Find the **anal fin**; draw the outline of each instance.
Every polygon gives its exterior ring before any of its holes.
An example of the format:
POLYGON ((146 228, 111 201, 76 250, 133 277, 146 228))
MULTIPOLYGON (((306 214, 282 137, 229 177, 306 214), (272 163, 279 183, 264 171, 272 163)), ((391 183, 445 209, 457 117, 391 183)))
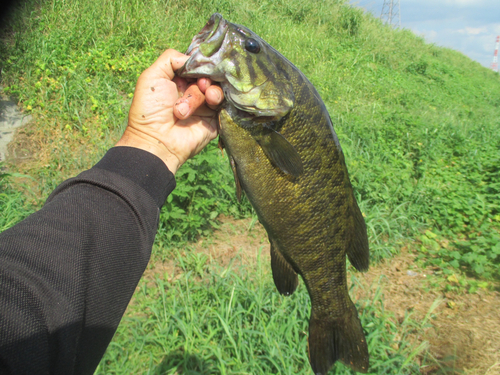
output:
POLYGON ((366 226, 363 216, 356 202, 354 201, 353 209, 354 226, 354 230, 351 243, 347 251, 347 255, 351 264, 359 271, 364 272, 368 270, 369 266, 369 247, 366 226))
POLYGON ((296 289, 298 285, 298 278, 297 274, 294 270, 290 264, 283 256, 274 242, 270 238, 271 248, 271 265, 273 277, 276 286, 280 294, 287 296, 292 294, 296 289))

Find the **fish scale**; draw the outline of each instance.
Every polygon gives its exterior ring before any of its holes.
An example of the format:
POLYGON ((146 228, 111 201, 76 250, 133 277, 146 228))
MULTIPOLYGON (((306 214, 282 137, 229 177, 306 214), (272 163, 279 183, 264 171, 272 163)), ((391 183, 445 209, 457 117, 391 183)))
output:
POLYGON ((230 158, 237 186, 246 194, 268 234, 271 247, 271 266, 276 287, 281 294, 291 295, 298 285, 298 274, 304 281, 311 299, 311 313, 309 329, 309 358, 314 374, 325 374, 338 359, 358 372, 367 372, 369 364, 368 349, 357 311, 348 294, 346 256, 359 271, 368 270, 369 254, 366 227, 352 190, 344 157, 326 108, 315 88, 295 66, 249 29, 226 21, 219 14, 214 14, 189 47, 190 58, 177 74, 183 77, 209 77, 221 83, 226 98, 219 112, 220 136, 230 158))

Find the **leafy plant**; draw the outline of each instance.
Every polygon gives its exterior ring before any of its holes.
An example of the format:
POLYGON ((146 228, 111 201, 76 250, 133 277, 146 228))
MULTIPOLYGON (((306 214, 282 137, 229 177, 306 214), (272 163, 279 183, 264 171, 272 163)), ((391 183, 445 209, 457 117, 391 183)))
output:
POLYGON ((176 175, 177 187, 168 198, 162 210, 160 221, 159 236, 166 236, 167 240, 173 239, 178 240, 193 239, 200 235, 208 235, 210 226, 217 226, 217 217, 221 214, 230 214, 237 217, 250 214, 252 208, 245 199, 241 205, 236 202, 236 192, 231 170, 228 167, 228 159, 222 156, 214 141, 205 148, 197 157, 186 162, 176 175))

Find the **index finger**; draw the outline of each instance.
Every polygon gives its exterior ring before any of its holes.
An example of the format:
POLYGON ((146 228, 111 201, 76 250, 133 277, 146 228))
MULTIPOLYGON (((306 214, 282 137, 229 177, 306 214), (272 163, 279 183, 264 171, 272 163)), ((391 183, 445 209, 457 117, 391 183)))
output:
MULTIPOLYGON (((178 99, 174 107, 174 115, 180 119, 185 119, 191 115, 206 103, 209 108, 213 109, 219 106, 223 99, 223 92, 219 85, 212 85, 211 80, 207 78, 200 78, 197 82, 190 85, 184 92, 181 98, 178 99)), ((177 79, 179 78, 174 78, 174 83, 177 79)), ((197 112, 198 115, 201 112, 197 112)))
POLYGON ((188 117, 195 112, 197 108, 203 105, 205 101, 205 96, 197 84, 193 83, 187 89, 182 97, 178 99, 174 106, 174 115, 180 119, 184 119, 188 117))

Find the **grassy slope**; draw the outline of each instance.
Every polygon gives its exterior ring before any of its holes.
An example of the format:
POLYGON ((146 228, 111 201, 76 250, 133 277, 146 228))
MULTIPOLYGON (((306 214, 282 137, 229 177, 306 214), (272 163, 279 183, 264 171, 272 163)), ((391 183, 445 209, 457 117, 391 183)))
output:
MULTIPOLYGON (((22 134, 34 152, 34 159, 16 167, 22 172, 33 176, 38 184, 28 183, 23 189, 31 193, 25 205, 30 210, 37 208, 60 181, 93 164, 118 137, 125 123, 128 104, 138 75, 166 48, 185 49, 194 33, 201 28, 213 11, 219 11, 230 20, 250 27, 297 65, 317 87, 329 110, 346 155, 351 176, 369 227, 374 260, 389 256, 404 243, 415 238, 423 260, 444 267, 444 275, 464 270, 491 278, 498 277, 500 256, 498 229, 500 220, 498 194, 500 136, 496 130, 500 124, 500 77, 457 52, 430 45, 406 30, 392 30, 370 16, 334 1, 255 1, 237 2, 232 0, 144 2, 138 0, 98 1, 51 1, 27 2, 12 20, 1 45, 2 82, 8 93, 18 98, 25 111, 30 111, 36 120, 22 134)), ((249 204, 236 205, 228 162, 212 147, 184 167, 178 177, 178 187, 164 210, 156 247, 158 256, 166 256, 173 241, 185 240, 207 232, 217 214, 249 215, 249 204)), ((143 326, 142 321, 130 317, 103 363, 107 373, 118 373, 121 365, 140 366, 132 357, 146 348, 152 365, 175 348, 184 325, 209 315, 217 343, 224 338, 226 316, 215 305, 203 306, 207 297, 193 281, 169 283, 161 279, 154 292, 140 291, 137 296, 138 304, 145 304, 166 287, 174 300, 188 291, 193 299, 188 318, 176 319, 174 309, 162 319, 175 325, 163 327, 172 333, 165 348, 157 349, 158 339, 144 342, 138 339, 152 336, 156 324, 143 326), (135 352, 123 352, 128 340, 142 342, 135 352)), ((245 352, 234 354, 232 340, 219 346, 221 355, 215 359, 210 351, 213 338, 209 337, 180 352, 185 359, 197 345, 204 350, 199 353, 220 373, 225 365, 227 373, 269 373, 270 368, 281 368, 279 354, 271 349, 282 345, 278 328, 295 326, 295 306, 290 302, 289 320, 271 326, 276 338, 261 346, 269 354, 268 361, 256 361, 249 367, 245 352)), ((374 369, 385 364, 387 373, 398 373, 410 353, 385 346, 381 350, 380 343, 372 345, 374 369)), ((242 286, 239 302, 244 312, 251 308, 243 303, 259 290, 237 284, 246 276, 230 275, 224 280, 216 278, 217 271, 213 269, 211 285, 221 296, 235 285, 242 286)), ((254 313, 256 331, 265 332, 276 308, 268 299, 277 298, 268 279, 266 314, 254 313)), ((300 349, 299 358, 286 360, 290 368, 284 372, 296 373, 308 361, 300 349)), ((387 316, 368 310, 362 319, 369 319, 374 327, 384 326, 387 316)), ((391 327, 381 331, 370 330, 370 340, 391 342, 391 327)), ((16 199, 13 187, 1 204, 5 213, 10 196, 16 199)), ((149 319, 158 320, 163 307, 149 306, 161 312, 148 314, 149 319)), ((296 298, 299 304, 305 298, 302 290, 296 298)), ((303 337, 293 341, 302 347, 303 337)))

